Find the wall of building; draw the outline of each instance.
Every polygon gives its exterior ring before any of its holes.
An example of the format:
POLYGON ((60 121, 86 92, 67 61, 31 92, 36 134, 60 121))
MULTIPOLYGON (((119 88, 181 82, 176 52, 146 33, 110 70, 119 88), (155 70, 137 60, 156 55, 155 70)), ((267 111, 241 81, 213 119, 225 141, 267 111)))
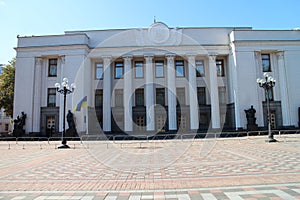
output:
MULTIPOLYGON (((83 97, 87 96, 88 108, 84 108, 75 114, 78 131, 84 133, 89 130, 89 124, 93 124, 96 115, 93 109, 95 102, 95 90, 103 87, 103 80, 95 80, 95 63, 102 62, 109 57, 111 70, 110 74, 111 80, 110 84, 113 89, 124 89, 124 79, 114 79, 113 63, 118 60, 125 63, 124 59, 130 57, 132 65, 136 59, 145 62, 145 56, 153 55, 153 62, 158 59, 163 60, 168 64, 168 56, 173 55, 175 60, 185 60, 185 78, 175 78, 175 88, 185 88, 185 98, 186 106, 190 106, 189 85, 188 61, 192 55, 196 59, 204 59, 205 67, 205 77, 196 78, 196 86, 207 86, 207 105, 200 110, 225 109, 219 107, 215 99, 211 99, 212 92, 216 93, 218 87, 222 86, 226 88, 226 101, 231 117, 235 118, 230 124, 234 124, 237 128, 247 128, 247 122, 244 111, 252 106, 256 109, 257 124, 261 127, 266 126, 263 104, 264 98, 263 90, 256 83, 257 77, 262 77, 261 58, 261 53, 270 53, 273 70, 271 74, 279 81, 274 88, 275 101, 280 103, 282 110, 282 122, 284 126, 298 126, 298 110, 300 99, 300 91, 296 84, 300 71, 297 67, 300 57, 300 31, 256 31, 249 28, 170 28, 162 23, 157 23, 146 29, 137 29, 86 31, 68 31, 64 35, 18 37, 15 95, 14 118, 23 111, 27 114, 26 133, 37 132, 41 129, 41 108, 47 107, 47 88, 53 88, 56 82, 61 82, 63 77, 68 77, 70 83, 76 82, 77 87, 75 92, 67 97, 67 110, 72 110, 83 97), (58 73, 56 77, 47 77, 48 58, 58 58, 58 73), (213 69, 216 59, 223 59, 225 64, 225 77, 215 77, 213 69)), ((58 131, 62 131, 63 95, 56 94, 56 105, 59 109, 59 127, 58 131)), ((146 82, 145 78, 139 79, 132 78, 132 90, 143 86, 146 82)), ((165 68, 165 78, 154 78, 154 82, 158 85, 168 85, 167 70, 165 68)), ((111 105, 116 113, 125 111, 115 107, 114 90, 112 90, 111 105)), ((208 114, 214 119, 218 119, 215 111, 208 114)), ((213 122, 212 126, 220 126, 213 122)), ((168 102, 166 93, 166 106, 168 102)))

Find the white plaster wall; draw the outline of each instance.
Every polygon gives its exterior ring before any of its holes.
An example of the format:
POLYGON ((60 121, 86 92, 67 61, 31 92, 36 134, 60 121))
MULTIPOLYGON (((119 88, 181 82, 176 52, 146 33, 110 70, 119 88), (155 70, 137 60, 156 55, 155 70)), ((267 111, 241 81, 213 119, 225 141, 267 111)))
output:
POLYGON ((259 88, 256 82, 257 77, 256 72, 256 66, 255 61, 254 52, 236 52, 236 64, 237 64, 236 68, 237 72, 237 97, 239 100, 239 107, 237 108, 240 116, 241 126, 245 128, 247 123, 246 116, 244 110, 250 108, 252 104, 256 111, 257 122, 258 126, 263 126, 262 103, 258 101, 258 95, 259 89, 261 90, 263 89, 259 88))
POLYGON ((291 120, 292 125, 294 125, 298 127, 298 120, 299 122, 298 115, 298 107, 300 107, 300 88, 298 82, 299 84, 300 70, 299 66, 300 60, 300 46, 298 51, 286 51, 284 57, 285 55, 285 60, 287 81, 289 97, 291 120))
POLYGON ((23 112, 27 115, 25 129, 26 133, 31 132, 33 128, 33 98, 34 98, 33 94, 34 84, 33 86, 34 76, 34 69, 35 61, 34 57, 20 57, 17 53, 16 60, 16 69, 15 80, 14 103, 14 111, 13 118, 15 119, 18 115, 21 116, 21 112, 23 112))

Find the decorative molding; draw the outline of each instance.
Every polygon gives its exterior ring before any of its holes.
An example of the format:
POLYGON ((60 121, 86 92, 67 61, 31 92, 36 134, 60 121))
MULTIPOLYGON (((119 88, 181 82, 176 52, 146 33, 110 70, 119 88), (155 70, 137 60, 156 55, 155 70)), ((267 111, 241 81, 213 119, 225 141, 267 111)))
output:
POLYGON ((189 54, 187 55, 186 55, 188 59, 189 64, 190 63, 194 63, 196 59, 196 55, 194 54, 189 54))
POLYGON ((43 58, 39 57, 36 57, 35 60, 35 65, 42 65, 43 63, 43 58))
POLYGON ((155 23, 151 25, 148 29, 148 36, 151 42, 158 44, 163 43, 169 40, 170 35, 170 31, 168 27, 163 23, 162 23, 158 22, 160 23, 155 23))
POLYGON ((124 56, 123 58, 125 62, 125 67, 127 65, 131 65, 131 61, 133 57, 134 56, 129 55, 128 56, 124 56))
POLYGON ((144 57, 147 63, 151 63, 154 57, 154 55, 144 55, 144 57))
POLYGON ((111 62, 112 58, 111 56, 101 56, 101 60, 102 58, 104 63, 105 62, 108 63, 106 62, 111 62))
POLYGON ((258 58, 261 56, 261 52, 259 51, 254 51, 255 57, 258 58))
POLYGON ((173 54, 168 54, 166 55, 167 61, 168 66, 170 63, 170 65, 174 65, 174 61, 175 55, 173 54))
POLYGON ((278 51, 280 52, 276 52, 278 53, 276 54, 278 58, 278 60, 283 59, 284 59, 284 51, 278 51))
POLYGON ((217 55, 209 55, 209 61, 212 62, 216 62, 216 59, 217 55))
POLYGON ((61 64, 65 64, 65 56, 63 55, 64 56, 60 56, 61 64))

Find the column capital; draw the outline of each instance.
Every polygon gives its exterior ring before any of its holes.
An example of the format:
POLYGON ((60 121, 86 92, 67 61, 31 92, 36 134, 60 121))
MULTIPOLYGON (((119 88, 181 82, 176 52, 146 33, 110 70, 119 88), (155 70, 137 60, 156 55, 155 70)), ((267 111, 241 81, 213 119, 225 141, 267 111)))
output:
POLYGON ((196 54, 189 54, 185 55, 187 56, 189 62, 194 62, 196 58, 196 54))
POLYGON ((174 62, 175 54, 166 54, 167 62, 168 64, 173 65, 174 65, 174 62))
POLYGON ((283 59, 284 57, 284 51, 278 51, 280 52, 276 52, 278 53, 276 54, 278 58, 279 59, 283 59))
POLYGON ((152 62, 152 61, 154 57, 154 55, 144 55, 144 57, 147 63, 148 62, 152 62))
POLYGON ((131 55, 125 55, 121 57, 125 60, 130 60, 134 57, 131 55))
POLYGON ((258 57, 261 55, 261 51, 254 51, 255 56, 258 57))
POLYGON ((127 66, 131 65, 131 61, 133 57, 134 56, 129 55, 127 56, 123 56, 124 62, 125 60, 125 65, 127 66))
POLYGON ((35 57, 35 64, 38 65, 42 65, 43 61, 43 58, 39 57, 35 57))
POLYGON ((176 55, 174 54, 165 54, 166 58, 174 59, 176 55))
POLYGON ((64 64, 65 64, 65 55, 61 55, 63 56, 60 56, 61 63, 64 64))
POLYGON ((112 56, 102 56, 100 57, 104 60, 103 61, 107 60, 105 61, 109 60, 109 62, 112 58, 112 56))
POLYGON ((207 55, 209 56, 209 61, 213 62, 217 61, 216 60, 217 55, 216 54, 207 55))

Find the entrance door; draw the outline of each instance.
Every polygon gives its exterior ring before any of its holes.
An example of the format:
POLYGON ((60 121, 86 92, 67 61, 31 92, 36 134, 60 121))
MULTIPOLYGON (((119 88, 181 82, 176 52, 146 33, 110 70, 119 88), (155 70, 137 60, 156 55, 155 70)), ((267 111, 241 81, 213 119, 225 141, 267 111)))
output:
POLYGON ((158 131, 165 132, 166 130, 166 121, 167 119, 165 115, 159 115, 157 116, 156 117, 156 130, 158 131))
POLYGON ((145 131, 146 122, 145 120, 145 116, 140 116, 142 115, 138 116, 135 117, 136 131, 143 131, 141 132, 145 131))
POLYGON ((47 116, 46 121, 47 119, 46 125, 47 123, 47 127, 46 136, 48 137, 52 137, 53 134, 55 130, 55 116, 47 116))
POLYGON ((185 115, 177 115, 177 126, 178 130, 182 132, 186 131, 186 119, 185 115))

